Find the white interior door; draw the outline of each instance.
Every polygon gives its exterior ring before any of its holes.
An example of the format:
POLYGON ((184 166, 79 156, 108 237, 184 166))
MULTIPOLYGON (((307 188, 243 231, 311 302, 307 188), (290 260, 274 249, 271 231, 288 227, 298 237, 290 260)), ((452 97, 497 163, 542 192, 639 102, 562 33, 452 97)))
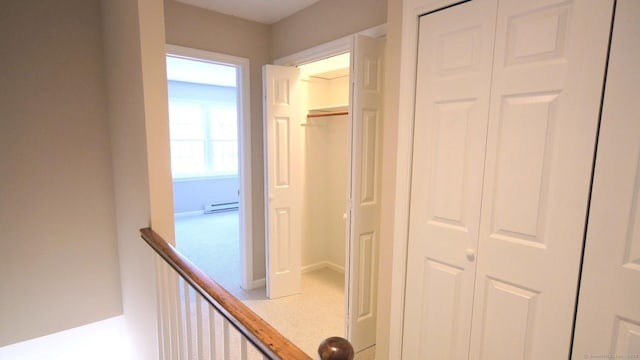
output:
POLYGON ((579 299, 572 359, 610 358, 627 359, 640 357, 640 122, 637 115, 640 111, 640 49, 637 44, 640 31, 640 3, 636 0, 619 0, 617 5, 598 147, 579 299))
POLYGON ((486 160, 471 337, 470 359, 565 359, 569 356, 595 145, 608 44, 613 2, 597 0, 511 0, 500 2, 497 19, 486 160))
POLYGON ((383 76, 384 40, 358 36, 354 37, 351 72, 352 86, 350 111, 352 120, 351 189, 351 209, 350 222, 351 226, 348 255, 347 314, 347 335, 357 352, 375 344, 378 242, 379 231, 381 159, 382 130, 383 76))
POLYGON ((408 249, 403 359, 466 359, 468 354, 475 271, 475 254, 477 249, 490 85, 496 9, 496 0, 477 0, 423 16, 420 20, 413 154, 412 183, 408 249))
POLYGON ((301 142, 300 125, 302 115, 299 90, 299 69, 292 67, 265 65, 263 69, 264 113, 265 175, 265 209, 267 216, 265 233, 267 252, 267 297, 276 298, 301 293, 301 205, 302 189, 300 140, 301 142))

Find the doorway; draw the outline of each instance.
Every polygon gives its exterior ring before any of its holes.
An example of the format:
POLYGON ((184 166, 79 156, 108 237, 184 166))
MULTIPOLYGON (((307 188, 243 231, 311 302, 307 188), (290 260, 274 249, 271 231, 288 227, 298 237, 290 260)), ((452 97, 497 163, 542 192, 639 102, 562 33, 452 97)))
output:
POLYGON ((250 139, 248 60, 221 54, 176 46, 167 45, 167 73, 169 96, 171 155, 176 233, 176 245, 181 252, 213 278, 226 286, 246 289, 252 286, 251 188, 250 183, 251 156, 250 139))
POLYGON ((375 344, 378 230, 380 205, 380 174, 382 111, 382 79, 384 40, 357 35, 350 38, 348 69, 349 78, 341 85, 340 77, 334 78, 329 74, 345 70, 337 68, 307 72, 293 66, 266 65, 264 69, 265 115, 265 185, 267 264, 267 293, 270 298, 277 298, 301 293, 301 272, 309 267, 345 268, 345 332, 357 351, 375 344), (342 127, 347 144, 314 149, 314 141, 332 143, 330 132, 320 136, 320 128, 330 129, 338 122, 343 119, 342 127), (333 253, 343 252, 343 256, 333 256, 342 265, 334 266, 332 259, 317 259, 319 253, 327 255, 326 249, 333 253), (338 227, 320 219, 338 217, 341 223, 338 227), (336 175, 341 171, 331 168, 343 163, 347 176, 336 175), (340 199, 332 210, 325 210, 334 197, 340 199), (341 185, 343 192, 330 190, 333 181, 341 185), (330 234, 339 232, 343 235, 333 239, 330 234), (342 160, 336 160, 341 151, 342 160), (317 258, 310 261, 310 254, 317 258))

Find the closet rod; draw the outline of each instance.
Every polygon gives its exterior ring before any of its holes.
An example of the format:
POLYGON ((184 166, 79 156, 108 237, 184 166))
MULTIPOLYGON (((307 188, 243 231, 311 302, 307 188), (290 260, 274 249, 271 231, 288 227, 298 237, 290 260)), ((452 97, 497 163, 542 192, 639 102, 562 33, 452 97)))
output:
POLYGON ((329 116, 344 115, 348 115, 348 111, 347 110, 343 110, 343 111, 321 112, 317 113, 309 113, 307 116, 307 118, 323 117, 329 116))

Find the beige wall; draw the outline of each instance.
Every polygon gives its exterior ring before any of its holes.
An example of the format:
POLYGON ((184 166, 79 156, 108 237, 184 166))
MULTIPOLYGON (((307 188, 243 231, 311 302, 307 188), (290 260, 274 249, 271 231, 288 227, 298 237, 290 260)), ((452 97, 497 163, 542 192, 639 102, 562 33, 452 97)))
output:
POLYGON ((246 58, 250 59, 250 81, 252 149, 253 225, 253 248, 254 252, 253 279, 260 279, 265 277, 264 232, 263 159, 262 118, 262 65, 268 63, 269 57, 269 26, 190 6, 170 0, 165 0, 165 11, 166 43, 246 58))
POLYGON ((390 330, 390 324, 392 320, 391 309, 391 284, 392 270, 395 194, 395 189, 398 109, 400 95, 399 90, 402 18, 402 1, 389 0, 388 4, 385 79, 385 106, 383 138, 382 203, 380 238, 378 288, 378 313, 376 351, 377 358, 382 359, 393 358, 389 356, 390 345, 389 341, 392 337, 390 330))
POLYGON ((270 52, 272 60, 304 50, 384 23, 386 22, 386 0, 322 0, 272 25, 271 30, 270 52))
POLYGON ((0 165, 0 226, 2 230, 0 260, 0 346, 120 314, 124 308, 140 358, 155 358, 155 299, 142 295, 154 292, 153 255, 138 236, 138 228, 150 225, 151 203, 160 210, 154 216, 154 227, 170 239, 170 198, 152 195, 169 191, 168 166, 158 166, 168 154, 158 145, 166 135, 164 112, 166 90, 161 83, 163 20, 164 15, 167 42, 251 59, 251 94, 254 204, 255 280, 264 276, 263 183, 261 67, 272 58, 287 55, 385 22, 385 2, 381 0, 323 1, 272 26, 255 23, 165 0, 72 0, 61 2, 26 1, 0 3, 0 107, 4 112, 0 122, 0 165), (154 163, 149 165, 148 152, 153 152, 154 163), (148 170, 158 182, 150 184, 148 170), (122 298, 118 271, 122 274, 122 298))
POLYGON ((61 1, 23 0, 0 3, 0 174, 0 346, 66 329, 117 315, 122 312, 115 226, 114 193, 112 175, 99 0, 75 0, 61 1))
MULTIPOLYGON (((117 220, 117 228, 120 264, 122 276, 122 297, 127 331, 127 340, 131 342, 135 359, 158 359, 156 298, 155 293, 155 254, 139 236, 139 229, 151 225, 151 204, 158 206, 154 211, 166 212, 169 205, 160 198, 152 196, 149 174, 154 177, 156 189, 169 176, 161 171, 155 173, 156 168, 148 163, 164 155, 165 151, 148 155, 150 141, 156 141, 166 127, 167 115, 166 85, 162 68, 164 61, 163 17, 162 0, 102 0, 103 21, 104 25, 109 117, 111 128, 113 167, 117 220), (154 112, 147 109, 154 106, 158 107, 154 112)), ((173 237, 165 228, 172 226, 172 220, 164 223, 154 223, 154 228, 169 240, 173 237)), ((165 163, 154 166, 170 166, 165 158, 165 163)), ((165 189, 169 198, 172 190, 165 189)))

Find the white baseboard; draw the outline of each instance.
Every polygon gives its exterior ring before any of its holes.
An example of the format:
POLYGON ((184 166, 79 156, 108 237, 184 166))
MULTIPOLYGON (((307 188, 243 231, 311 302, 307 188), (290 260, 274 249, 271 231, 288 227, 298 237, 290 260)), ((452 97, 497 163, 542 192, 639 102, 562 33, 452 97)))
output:
POLYGON ((334 263, 330 261, 322 261, 317 263, 306 265, 301 268, 301 273, 305 273, 318 270, 325 268, 328 268, 343 274, 345 273, 345 269, 344 267, 334 263))
POLYGON ((344 274, 345 272, 345 267, 334 263, 329 261, 326 262, 326 267, 331 269, 337 272, 344 274))
MULTIPOLYGON (((312 271, 319 270, 324 268, 328 268, 337 272, 344 274, 345 272, 345 268, 332 262, 328 261, 323 261, 313 264, 304 266, 300 269, 302 273, 307 273, 312 271)), ((266 286, 266 278, 260 278, 262 279, 253 280, 251 284, 249 289, 244 290, 251 290, 262 287, 266 286)))
POLYGON ((253 288, 257 288, 266 286, 266 280, 265 278, 261 278, 253 281, 252 286, 253 288))
POLYGON ((252 290, 258 288, 267 286, 266 285, 266 279, 264 278, 260 278, 262 279, 253 280, 250 285, 250 288, 244 290, 252 290))

